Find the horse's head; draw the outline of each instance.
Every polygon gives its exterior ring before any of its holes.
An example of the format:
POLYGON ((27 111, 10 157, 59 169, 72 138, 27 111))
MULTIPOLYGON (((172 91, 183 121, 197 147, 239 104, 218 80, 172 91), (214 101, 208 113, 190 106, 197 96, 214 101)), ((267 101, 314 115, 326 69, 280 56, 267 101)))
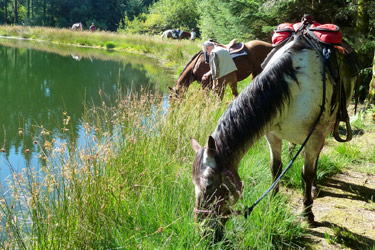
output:
POLYGON ((177 86, 173 87, 168 87, 170 92, 169 91, 168 99, 178 98, 179 96, 179 92, 180 92, 177 86))
POLYGON ((214 229, 215 238, 220 238, 225 224, 230 214, 232 213, 231 208, 238 200, 242 191, 242 183, 236 171, 231 171, 225 164, 223 160, 221 162, 214 138, 210 135, 206 147, 201 147, 197 141, 191 138, 191 144, 196 154, 193 166, 193 182, 195 186, 195 206, 194 210, 195 214, 195 218, 197 222, 205 222, 204 224, 210 228, 214 229))
MULTIPOLYGON (((178 97, 184 93, 194 81, 197 81, 201 83, 202 75, 209 71, 209 65, 205 63, 204 64, 204 60, 203 51, 199 51, 199 52, 192 57, 192 58, 186 65, 182 71, 174 87, 169 87, 170 91, 169 98, 178 97)), ((205 87, 204 83, 202 87, 205 87)))

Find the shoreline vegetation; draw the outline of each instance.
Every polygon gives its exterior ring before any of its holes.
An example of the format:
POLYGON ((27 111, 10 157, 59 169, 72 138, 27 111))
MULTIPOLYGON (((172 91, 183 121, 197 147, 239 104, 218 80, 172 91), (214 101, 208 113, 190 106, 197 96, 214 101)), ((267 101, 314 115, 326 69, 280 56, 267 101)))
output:
POLYGON ((87 31, 75 31, 65 28, 61 29, 57 28, 7 25, 0 25, 0 36, 7 38, 23 39, 32 41, 52 43, 54 44, 75 46, 108 50, 113 51, 133 53, 139 53, 157 58, 165 67, 170 68, 183 67, 188 60, 201 49, 201 45, 200 41, 181 40, 162 40, 159 35, 155 36, 131 34, 125 34, 113 32, 97 31, 93 32, 87 31))
MULTIPOLYGON (((50 132, 40 129, 40 136, 36 142, 42 164, 40 171, 29 165, 20 174, 14 171, 9 181, 9 191, 1 187, 0 208, 0 230, 6 234, 0 234, 0 248, 6 249, 300 249, 310 245, 306 238, 308 233, 307 226, 289 203, 290 198, 282 192, 274 197, 269 196, 258 205, 248 219, 233 216, 227 224, 224 240, 213 244, 209 236, 202 235, 200 226, 193 223, 194 187, 191 180, 192 162, 194 155, 189 138, 195 138, 203 145, 214 128, 217 121, 233 98, 227 90, 222 102, 212 95, 207 95, 194 83, 184 98, 171 102, 166 113, 164 98, 159 94, 142 93, 131 95, 121 95, 111 103, 103 101, 100 107, 86 107, 84 118, 87 150, 80 150, 65 140, 54 141, 50 132)), ((156 56, 169 55, 163 59, 173 64, 181 60, 185 63, 199 48, 198 42, 182 41, 161 41, 155 37, 127 35, 119 35, 126 40, 123 44, 112 34, 99 33, 87 33, 88 38, 82 42, 104 48, 107 40, 116 43, 115 49, 154 52, 156 56)), ((244 183, 243 197, 234 208, 238 210, 250 205, 271 185, 268 147, 264 137, 254 145, 242 160, 239 173, 244 183)), ((325 178, 341 171, 351 164, 375 163, 374 148, 361 148, 351 143, 333 146, 321 156, 318 172, 318 183, 325 178)), ((56 43, 79 43, 86 33, 62 30, 63 35, 56 29, 46 29, 46 34, 39 28, 1 26, 0 35, 34 38, 56 43)), ((282 181, 281 187, 299 192, 303 190, 300 172, 303 162, 300 156, 291 170, 282 181)), ((375 113, 375 109, 358 114, 352 126, 363 129, 374 128, 368 122, 375 113)), ((288 160, 286 142, 283 147, 283 163, 288 160)), ((68 113, 61 130, 69 130, 68 113)), ((239 86, 240 91, 250 82, 244 81, 239 86)))

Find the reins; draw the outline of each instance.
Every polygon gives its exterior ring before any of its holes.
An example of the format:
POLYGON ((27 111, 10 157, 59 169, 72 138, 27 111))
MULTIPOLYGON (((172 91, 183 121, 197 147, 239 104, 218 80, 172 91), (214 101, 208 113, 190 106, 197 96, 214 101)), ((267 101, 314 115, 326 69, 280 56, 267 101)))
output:
MULTIPOLYGON (((294 162, 303 149, 306 144, 310 138, 321 118, 323 114, 325 108, 326 90, 326 70, 327 64, 331 51, 331 49, 325 46, 323 49, 322 53, 323 63, 322 82, 323 86, 322 101, 321 109, 319 114, 312 128, 306 138, 297 152, 293 158, 289 163, 288 165, 280 175, 267 190, 262 196, 249 207, 245 207, 243 211, 236 212, 235 214, 237 215, 241 214, 246 218, 250 215, 254 208, 270 191, 274 189, 281 179, 291 167, 294 162)), ((308 39, 305 40, 309 41, 308 39)))

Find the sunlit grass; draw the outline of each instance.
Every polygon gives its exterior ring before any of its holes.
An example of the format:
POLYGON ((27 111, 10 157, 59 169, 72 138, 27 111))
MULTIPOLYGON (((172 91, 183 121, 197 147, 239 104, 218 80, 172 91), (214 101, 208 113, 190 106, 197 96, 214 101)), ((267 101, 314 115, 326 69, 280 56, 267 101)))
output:
MULTIPOLYGON (((223 103, 214 96, 205 94, 195 84, 182 99, 171 101, 167 109, 167 101, 163 95, 149 93, 121 95, 115 101, 104 98, 101 106, 87 108, 84 117, 84 145, 78 147, 72 142, 62 140, 56 141, 50 133, 41 128, 38 142, 42 166, 39 171, 29 166, 21 173, 14 172, 9 184, 9 190, 0 199, 2 231, 0 247, 7 249, 27 248, 36 249, 290 249, 304 246, 303 238, 306 233, 303 225, 289 206, 289 197, 280 194, 275 197, 268 196, 256 207, 248 219, 233 216, 228 222, 223 241, 212 245, 210 237, 203 237, 193 219, 194 189, 191 179, 193 152, 190 145, 190 136, 204 145, 209 135, 214 130, 217 121, 233 97, 227 90, 223 103)), ((239 173, 244 183, 244 194, 234 209, 240 210, 250 205, 262 195, 272 182, 269 166, 269 149, 263 137, 251 148, 240 164, 239 173)), ((372 159, 354 145, 340 143, 321 155, 318 173, 318 181, 341 171, 349 164, 360 164, 372 159)), ((281 184, 299 190, 302 182, 300 174, 303 162, 301 156, 281 184)), ((65 114, 62 132, 69 132, 69 115, 65 114)), ((283 154, 284 166, 288 159, 285 143, 283 154)))
MULTIPOLYGON (((14 174, 11 184, 13 195, 9 197, 3 197, 1 201, 2 220, 6 233, 0 244, 2 248, 27 248, 38 249, 43 248, 85 249, 89 248, 156 249, 222 249, 223 247, 239 249, 272 249, 299 245, 304 232, 303 228, 288 209, 286 197, 267 198, 258 206, 247 220, 241 217, 231 219, 226 228, 226 233, 222 242, 212 246, 210 238, 203 238, 193 220, 194 188, 191 180, 192 162, 194 155, 188 138, 193 137, 203 144, 216 125, 216 122, 225 109, 229 100, 220 103, 215 96, 207 96, 201 91, 192 88, 183 99, 171 103, 167 112, 165 108, 166 102, 162 96, 155 94, 122 96, 111 104, 107 101, 101 106, 88 109, 85 118, 85 146, 83 150, 64 142, 53 141, 45 131, 38 144, 40 148, 40 156, 44 163, 40 171, 27 168, 23 174, 14 174)), ((245 184, 244 197, 235 208, 240 209, 256 200, 271 182, 267 146, 263 138, 248 153, 241 164, 241 175, 245 184)), ((67 117, 64 121, 68 129, 69 121, 67 117)))

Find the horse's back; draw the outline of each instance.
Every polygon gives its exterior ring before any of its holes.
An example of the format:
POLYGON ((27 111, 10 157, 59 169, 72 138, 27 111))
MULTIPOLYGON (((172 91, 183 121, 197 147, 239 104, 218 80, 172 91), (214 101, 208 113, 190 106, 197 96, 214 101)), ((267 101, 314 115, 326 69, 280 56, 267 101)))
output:
POLYGON ((271 50, 273 49, 272 44, 262 41, 258 40, 254 40, 249 42, 248 42, 244 45, 247 47, 248 53, 248 57, 251 62, 251 66, 253 75, 254 76, 258 75, 262 70, 261 64, 265 59, 271 50))
MULTIPOLYGON (((289 103, 280 114, 280 120, 272 127, 272 133, 281 138, 300 145, 304 140, 311 129, 320 112, 323 99, 323 66, 322 57, 316 49, 302 49, 291 54, 296 79, 289 77, 284 74, 284 78, 287 79, 291 97, 289 103)), ((351 64, 347 61, 343 60, 338 69, 341 82, 337 82, 330 76, 325 77, 326 81, 325 84, 326 89, 325 92, 325 110, 316 128, 317 134, 324 138, 331 132, 335 123, 339 105, 336 105, 337 93, 337 86, 342 83, 346 93, 346 103, 349 104, 354 85, 352 72, 347 69, 351 64)), ((277 62, 283 55, 283 51, 274 55, 277 59, 272 60, 267 64, 266 71, 268 67, 272 68, 272 63, 277 62)), ((327 66, 326 68, 326 75, 330 74, 327 66)), ((341 55, 336 56, 341 57, 341 55)))

